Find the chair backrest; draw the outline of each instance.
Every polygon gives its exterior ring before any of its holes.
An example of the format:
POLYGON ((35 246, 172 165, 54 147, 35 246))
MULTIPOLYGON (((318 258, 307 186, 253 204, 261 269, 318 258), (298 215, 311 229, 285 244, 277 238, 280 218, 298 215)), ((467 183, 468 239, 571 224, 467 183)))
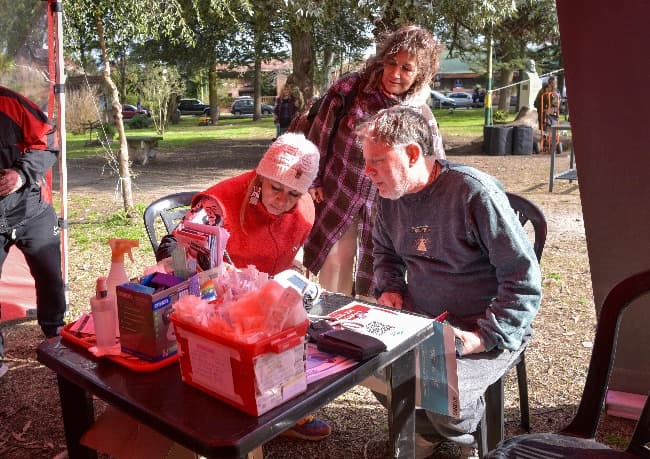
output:
POLYGON ((530 222, 534 231, 533 249, 539 262, 541 259, 547 235, 547 223, 543 212, 533 203, 519 195, 508 192, 506 194, 513 209, 518 217, 521 224, 525 226, 527 222, 530 222))
MULTIPOLYGON (((619 282, 608 294, 603 303, 597 326, 588 373, 583 392, 576 415, 569 425, 563 429, 561 433, 588 438, 593 438, 596 432, 604 402, 615 353, 619 323, 623 312, 627 306, 642 295, 650 293, 650 269, 631 276, 619 282)), ((648 401, 636 429, 630 448, 646 443, 650 436, 648 429, 650 422, 649 409, 650 401, 648 401)))
POLYGON ((650 447, 648 446, 650 443, 650 394, 649 392, 643 410, 635 429, 633 436, 627 449, 627 452, 636 454, 640 457, 648 457, 650 447))
POLYGON ((165 196, 151 203, 145 210, 143 215, 145 227, 154 252, 157 251, 160 239, 164 234, 158 237, 156 231, 156 225, 159 225, 158 218, 162 220, 167 234, 171 233, 176 227, 182 218, 188 210, 192 200, 197 191, 186 191, 165 196))

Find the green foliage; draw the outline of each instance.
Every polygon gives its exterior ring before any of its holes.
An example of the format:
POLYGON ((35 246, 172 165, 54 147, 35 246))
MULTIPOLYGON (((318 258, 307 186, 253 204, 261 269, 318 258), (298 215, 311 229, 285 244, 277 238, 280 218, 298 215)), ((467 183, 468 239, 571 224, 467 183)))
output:
MULTIPOLYGON (((69 215, 70 225, 69 237, 78 250, 87 250, 96 248, 98 244, 101 245, 105 244, 107 239, 112 238, 135 239, 139 240, 142 245, 148 244, 148 240, 144 228, 140 219, 132 219, 128 218, 125 211, 122 210, 107 216, 102 213, 94 211, 83 215, 69 215)), ((79 202, 75 202, 72 208, 87 208, 91 203, 87 202, 87 198, 80 197, 79 202), (85 198, 86 206, 82 205, 85 198)), ((137 204, 135 207, 138 215, 142 215, 147 204, 137 204)))
POLYGON ((261 96, 273 96, 277 95, 276 86, 276 76, 272 73, 268 72, 261 75, 261 96))
POLYGON ((143 78, 142 87, 142 92, 146 101, 150 104, 150 108, 152 112, 152 117, 157 133, 162 134, 167 130, 170 115, 169 111, 175 100, 183 94, 185 88, 177 69, 158 65, 150 67, 143 78))
POLYGON ((113 125, 108 123, 103 123, 101 129, 100 134, 103 132, 108 139, 113 139, 117 133, 116 129, 113 125))
POLYGON ((42 39, 42 29, 38 30, 35 26, 44 15, 43 5, 39 2, 0 0, 0 6, 3 12, 0 16, 0 55, 3 59, 7 56, 15 56, 23 47, 32 46, 32 42, 36 43, 39 38, 42 39))
POLYGON ((624 449, 627 445, 629 443, 629 439, 615 434, 606 434, 605 439, 606 443, 610 445, 617 446, 622 449, 624 449))
POLYGON ((150 128, 153 124, 153 120, 141 114, 138 114, 125 123, 132 129, 141 129, 150 128))
POLYGON ((492 120, 496 123, 505 123, 507 120, 507 114, 505 111, 501 110, 494 110, 492 113, 492 120))

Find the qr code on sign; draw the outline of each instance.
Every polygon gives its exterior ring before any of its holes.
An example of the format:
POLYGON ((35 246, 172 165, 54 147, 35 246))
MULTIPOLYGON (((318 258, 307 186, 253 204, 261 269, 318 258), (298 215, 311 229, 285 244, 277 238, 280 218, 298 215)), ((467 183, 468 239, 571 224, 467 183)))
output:
POLYGON ((367 331, 371 334, 375 336, 381 336, 392 333, 395 327, 387 324, 375 321, 367 323, 365 327, 367 331))

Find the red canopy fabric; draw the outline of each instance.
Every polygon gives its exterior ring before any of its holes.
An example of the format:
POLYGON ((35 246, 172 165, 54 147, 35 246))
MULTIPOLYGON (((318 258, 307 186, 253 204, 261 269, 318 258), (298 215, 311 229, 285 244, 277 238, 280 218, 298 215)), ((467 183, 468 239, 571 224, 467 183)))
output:
POLYGON ((34 281, 31 275, 21 252, 14 247, 12 247, 2 269, 2 274, 0 277, 0 303, 2 306, 2 312, 0 321, 4 321, 29 316, 36 308, 36 301, 34 285, 34 281))

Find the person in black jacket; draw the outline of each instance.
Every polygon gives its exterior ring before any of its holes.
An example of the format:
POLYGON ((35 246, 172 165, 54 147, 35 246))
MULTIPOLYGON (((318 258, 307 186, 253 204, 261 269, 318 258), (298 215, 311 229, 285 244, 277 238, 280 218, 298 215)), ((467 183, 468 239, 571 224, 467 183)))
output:
POLYGON ((45 184, 45 172, 56 163, 59 150, 54 127, 43 112, 32 101, 7 88, 0 86, 0 270, 11 247, 16 246, 23 254, 35 282, 37 309, 37 320, 46 338, 57 336, 62 326, 66 305, 63 281, 61 271, 61 255, 58 219, 54 209, 41 193, 41 187, 45 184))
POLYGON ((274 121, 276 125, 277 132, 276 133, 276 137, 278 137, 286 132, 295 116, 299 110, 299 103, 296 97, 292 94, 291 87, 285 85, 282 90, 280 96, 276 98, 276 101, 274 111, 274 121))

